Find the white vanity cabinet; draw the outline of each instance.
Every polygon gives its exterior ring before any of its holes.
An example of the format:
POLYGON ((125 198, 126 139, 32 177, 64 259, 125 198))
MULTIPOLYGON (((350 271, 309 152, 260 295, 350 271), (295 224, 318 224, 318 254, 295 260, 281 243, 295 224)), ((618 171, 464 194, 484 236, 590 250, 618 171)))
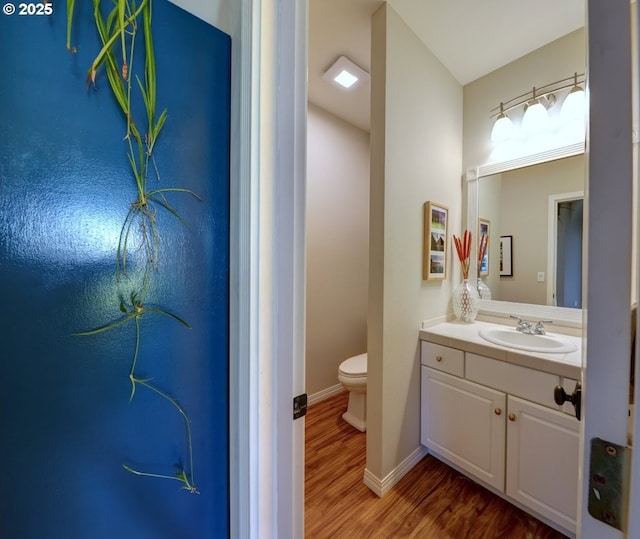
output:
POLYGON ((566 529, 575 531, 577 511, 579 436, 579 425, 575 417, 509 395, 507 409, 507 425, 506 494, 566 529))
POLYGON ((560 408, 553 402, 553 389, 560 383, 570 392, 576 382, 553 374, 421 340, 421 443, 437 456, 443 458, 501 493, 506 498, 559 526, 563 530, 575 534, 576 522, 578 482, 579 424, 571 408, 560 408))

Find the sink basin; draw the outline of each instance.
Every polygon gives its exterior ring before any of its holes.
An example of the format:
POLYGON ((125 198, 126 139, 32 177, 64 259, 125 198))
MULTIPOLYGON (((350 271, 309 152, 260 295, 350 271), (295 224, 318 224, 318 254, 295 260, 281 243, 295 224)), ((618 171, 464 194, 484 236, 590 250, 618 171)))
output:
POLYGON ((535 335, 525 334, 510 328, 482 328, 479 332, 480 337, 492 343, 516 349, 535 352, 550 353, 565 353, 577 350, 577 348, 573 342, 566 340, 554 335, 535 335))

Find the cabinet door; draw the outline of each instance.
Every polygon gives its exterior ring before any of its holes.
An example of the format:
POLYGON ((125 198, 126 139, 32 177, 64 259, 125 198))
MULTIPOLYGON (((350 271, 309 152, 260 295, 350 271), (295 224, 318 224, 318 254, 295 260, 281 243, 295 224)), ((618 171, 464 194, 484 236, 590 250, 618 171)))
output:
POLYGON ((575 532, 576 525, 578 481, 579 439, 579 423, 576 418, 509 395, 508 400, 507 442, 507 495, 570 531, 575 532))
POLYGON ((506 394, 426 367, 422 367, 421 390, 421 442, 432 451, 456 464, 469 473, 500 490, 504 490, 505 426, 506 394))

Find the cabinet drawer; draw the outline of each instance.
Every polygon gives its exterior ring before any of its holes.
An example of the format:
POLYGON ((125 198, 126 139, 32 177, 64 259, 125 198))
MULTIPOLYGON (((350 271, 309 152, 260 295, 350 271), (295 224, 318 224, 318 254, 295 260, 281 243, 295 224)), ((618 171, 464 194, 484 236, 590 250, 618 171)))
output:
POLYGON ((554 400, 554 389, 560 382, 559 376, 516 365, 474 354, 466 353, 466 378, 478 383, 555 409, 559 409, 554 400))
POLYGON ((421 341, 421 364, 459 377, 464 377, 464 355, 463 351, 424 341, 421 341))

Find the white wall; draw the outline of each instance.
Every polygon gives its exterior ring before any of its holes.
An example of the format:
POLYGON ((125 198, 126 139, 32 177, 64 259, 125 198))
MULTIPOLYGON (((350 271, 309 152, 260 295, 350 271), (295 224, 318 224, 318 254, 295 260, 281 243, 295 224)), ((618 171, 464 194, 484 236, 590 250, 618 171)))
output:
POLYGON ((379 479, 384 478, 419 447, 419 401, 420 379, 418 347, 418 333, 421 321, 446 315, 450 308, 450 297, 453 286, 459 282, 460 269, 449 260, 452 270, 445 281, 422 281, 423 203, 429 199, 449 207, 450 233, 459 234, 461 214, 462 126, 462 88, 387 3, 373 15, 372 42, 371 195, 370 224, 370 289, 369 293, 367 471, 379 479))
POLYGON ((307 141, 307 247, 306 330, 306 391, 311 396, 337 384, 337 373, 339 365, 344 359, 366 351, 367 327, 369 244, 369 134, 309 103, 307 141))

